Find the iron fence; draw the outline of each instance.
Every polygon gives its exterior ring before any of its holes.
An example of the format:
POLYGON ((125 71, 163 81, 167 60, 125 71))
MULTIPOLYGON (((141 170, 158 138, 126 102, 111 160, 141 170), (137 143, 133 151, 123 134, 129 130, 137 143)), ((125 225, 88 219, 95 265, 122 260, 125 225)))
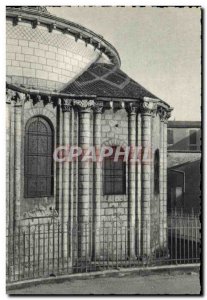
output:
POLYGON ((186 215, 175 214, 168 216, 167 224, 157 224, 150 222, 151 233, 150 238, 150 251, 149 255, 144 254, 142 249, 144 226, 149 226, 141 224, 135 228, 130 228, 115 220, 111 222, 101 222, 98 228, 92 223, 73 225, 66 223, 62 224, 55 218, 51 218, 49 222, 42 224, 38 223, 34 225, 30 223, 23 226, 17 226, 13 232, 8 231, 7 240, 7 272, 6 277, 8 283, 29 279, 63 275, 81 272, 101 271, 107 269, 114 269, 173 264, 200 263, 200 242, 201 236, 200 231, 201 225, 198 215, 186 215), (164 228, 164 233, 160 239, 160 227, 164 228), (135 237, 134 244, 132 244, 131 237, 132 232, 135 237))

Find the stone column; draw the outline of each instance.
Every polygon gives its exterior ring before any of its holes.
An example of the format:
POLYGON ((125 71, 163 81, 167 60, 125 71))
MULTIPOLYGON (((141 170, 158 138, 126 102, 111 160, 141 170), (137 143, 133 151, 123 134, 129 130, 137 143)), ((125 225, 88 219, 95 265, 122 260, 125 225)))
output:
POLYGON ((137 208, 136 215, 136 241, 137 255, 138 257, 141 253, 141 198, 142 193, 141 182, 141 140, 142 136, 141 134, 142 130, 141 125, 141 115, 139 110, 138 109, 137 120, 137 160, 138 158, 137 167, 137 182, 136 199, 137 203, 136 204, 136 210, 137 208))
MULTIPOLYGON (((56 187, 57 193, 56 208, 57 208, 60 220, 62 220, 62 208, 63 190, 62 179, 63 173, 62 169, 63 163, 59 162, 56 165, 56 187)), ((62 100, 60 97, 57 102, 57 147, 61 146, 65 146, 63 144, 63 119, 62 104, 62 100)))
POLYGON ((6 229, 10 228, 9 227, 9 216, 10 218, 9 209, 9 204, 10 200, 9 193, 9 189, 10 175, 9 171, 10 165, 9 160, 10 154, 9 156, 10 148, 10 114, 11 100, 7 94, 6 105, 6 229))
POLYGON ((13 181, 14 177, 12 175, 14 171, 14 119, 15 115, 14 110, 14 101, 13 101, 16 94, 15 92, 9 89, 7 89, 6 94, 6 113, 7 111, 6 120, 6 143, 7 159, 6 170, 7 168, 6 177, 7 175, 6 182, 6 189, 7 189, 6 193, 7 197, 6 201, 7 211, 7 223, 10 235, 11 233, 12 235, 14 224, 14 198, 13 200, 14 194, 14 185, 13 181))
POLYGON ((162 249, 164 246, 164 126, 165 114, 165 110, 163 107, 159 107, 158 111, 160 118, 160 156, 159 175, 160 196, 159 211, 159 245, 162 249))
MULTIPOLYGON (((74 201, 75 203, 74 194, 74 174, 75 176, 74 167, 74 163, 73 159, 70 163, 70 178, 69 195, 70 203, 69 212, 69 216, 70 222, 69 220, 70 228, 70 251, 70 256, 73 260, 73 246, 74 228, 74 201)), ((74 133, 75 129, 74 120, 74 111, 72 107, 71 111, 70 122, 70 146, 73 146, 74 144, 74 133)), ((71 261, 72 263, 72 260, 71 261)))
POLYGON ((13 200, 13 196, 11 193, 13 184, 11 184, 11 163, 12 165, 11 158, 12 150, 11 143, 13 146, 14 142, 12 140, 12 136, 14 136, 14 134, 12 134, 12 128, 11 124, 14 117, 13 108, 13 104, 12 106, 13 101, 11 101, 15 94, 12 90, 8 89, 7 88, 6 95, 6 153, 6 204, 6 214, 7 212, 6 219, 7 227, 9 231, 9 233, 12 233, 13 225, 13 217, 14 219, 13 210, 13 203, 12 198, 13 200))
MULTIPOLYGON (((85 260, 89 259, 89 230, 90 226, 89 221, 89 200, 90 196, 89 189, 90 161, 82 161, 82 157, 80 157, 79 166, 79 172, 78 195, 78 255, 81 260, 85 260)), ((94 100, 74 100, 73 103, 78 109, 79 113, 79 146, 82 150, 83 155, 87 151, 90 145, 90 117, 91 109, 94 105, 94 100)))
MULTIPOLYGON (((69 205, 70 205, 69 201, 70 175, 69 177, 70 171, 70 163, 67 159, 68 153, 65 153, 66 160, 62 164, 62 218, 63 226, 62 226, 64 234, 63 235, 63 242, 62 240, 63 246, 63 257, 67 257, 68 255, 67 251, 68 251, 67 243, 68 235, 69 215, 69 205)), ((63 146, 66 147, 72 146, 70 144, 70 119, 71 103, 71 99, 62 99, 62 113, 63 111, 62 118, 63 118, 62 129, 63 130, 62 135, 63 146)))
POLYGON ((128 254, 130 258, 135 258, 135 244, 136 214, 136 202, 135 204, 136 198, 136 165, 134 159, 134 153, 136 145, 136 119, 137 107, 134 106, 133 103, 129 103, 126 108, 128 112, 129 132, 129 140, 130 154, 128 164, 128 254))
POLYGON ((15 100, 14 105, 15 112, 14 133, 14 220, 15 224, 19 222, 20 218, 21 193, 21 177, 22 155, 22 108, 26 96, 22 93, 16 92, 15 100))
POLYGON ((167 247, 167 242, 168 238, 167 233, 167 128, 168 118, 170 118, 171 114, 172 108, 171 108, 167 110, 164 122, 163 135, 163 176, 163 212, 164 226, 163 224, 164 235, 163 240, 164 238, 164 247, 167 247))
POLYGON ((151 123, 152 115, 156 107, 156 106, 153 100, 146 100, 144 99, 140 106, 141 110, 142 118, 142 150, 143 154, 142 161, 142 174, 141 178, 142 182, 142 256, 150 256, 150 243, 151 239, 150 232, 150 211, 151 193, 151 161, 149 155, 151 152, 151 123))
POLYGON ((96 102, 93 110, 94 112, 94 131, 93 129, 94 135, 94 141, 93 141, 96 153, 96 158, 97 158, 96 162, 92 163, 94 164, 94 174, 93 172, 94 180, 93 190, 94 192, 94 196, 93 219, 94 220, 93 225, 93 257, 97 258, 98 257, 99 259, 100 253, 100 225, 101 199, 101 186, 102 182, 101 177, 101 164, 98 160, 101 148, 101 117, 103 110, 103 102, 96 102))

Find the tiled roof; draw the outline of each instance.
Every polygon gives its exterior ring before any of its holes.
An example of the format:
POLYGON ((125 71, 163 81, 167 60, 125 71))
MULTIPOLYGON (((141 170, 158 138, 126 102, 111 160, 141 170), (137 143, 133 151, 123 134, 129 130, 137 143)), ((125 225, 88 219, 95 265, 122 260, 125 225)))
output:
POLYGON ((71 83, 60 92, 75 94, 96 95, 101 97, 122 98, 132 98, 136 99, 145 97, 158 98, 147 90, 142 86, 133 80, 125 73, 113 64, 99 63, 93 63, 87 70, 71 83))

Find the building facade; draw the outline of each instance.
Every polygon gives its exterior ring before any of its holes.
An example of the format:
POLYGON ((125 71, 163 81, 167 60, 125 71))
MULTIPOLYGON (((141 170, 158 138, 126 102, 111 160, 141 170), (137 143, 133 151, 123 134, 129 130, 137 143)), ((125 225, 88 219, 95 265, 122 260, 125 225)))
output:
POLYGON ((110 260, 112 241, 115 235, 122 250, 122 240, 127 241, 127 249, 118 251, 118 259, 123 253, 131 258, 152 255, 158 247, 165 248, 167 243, 167 124, 171 109, 169 105, 152 94, 121 71, 119 55, 115 48, 100 36, 81 26, 49 14, 44 7, 7 7, 7 98, 6 102, 7 112, 7 229, 11 234, 19 226, 45 225, 55 218, 64 234, 62 240, 57 243, 61 246, 63 255, 70 256, 72 262, 73 254, 80 259, 91 259, 95 256, 105 258, 106 252, 110 260), (147 162, 129 160, 125 161, 118 159, 117 163, 106 158, 100 163, 84 159, 80 156, 68 162, 64 153, 73 146, 82 149, 84 154, 92 145, 99 152, 102 146, 117 149, 141 147, 141 153, 150 153, 147 162), (127 231, 116 233, 114 222, 121 224, 127 231), (63 154, 54 158, 55 149, 61 149, 63 154), (72 229, 78 228, 75 234, 72 229), (105 228, 107 228, 107 240, 105 228))
POLYGON ((187 213, 191 213, 193 208, 196 213, 200 212, 201 198, 201 122, 197 121, 169 121, 168 126, 168 211, 175 210, 182 210, 187 213))

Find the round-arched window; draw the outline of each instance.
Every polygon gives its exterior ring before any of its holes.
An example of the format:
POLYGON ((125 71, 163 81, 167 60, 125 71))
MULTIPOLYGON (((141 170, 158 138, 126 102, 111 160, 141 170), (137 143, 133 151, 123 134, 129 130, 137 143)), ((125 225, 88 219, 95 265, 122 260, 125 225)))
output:
POLYGON ((24 168, 24 197, 44 197, 53 195, 53 131, 49 123, 43 118, 38 116, 39 117, 34 117, 29 120, 26 125, 25 131, 24 168))

